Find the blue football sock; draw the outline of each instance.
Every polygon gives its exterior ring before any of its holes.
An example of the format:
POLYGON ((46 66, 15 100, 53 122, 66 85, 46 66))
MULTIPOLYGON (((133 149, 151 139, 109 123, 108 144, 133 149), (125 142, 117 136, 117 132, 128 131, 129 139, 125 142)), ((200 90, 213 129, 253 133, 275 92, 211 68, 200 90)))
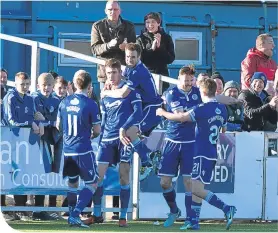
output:
POLYGON ((68 205, 70 211, 71 211, 75 208, 77 201, 77 188, 73 188, 69 187, 69 189, 67 193, 68 205))
POLYGON ((208 192, 208 193, 206 197, 205 198, 206 201, 210 204, 214 206, 219 209, 223 210, 225 212, 223 213, 227 213, 225 211, 228 207, 228 205, 227 205, 213 193, 209 191, 208 192))
POLYGON ((133 146, 135 150, 138 154, 141 160, 141 163, 143 166, 149 162, 149 158, 148 156, 152 151, 147 147, 143 141, 138 138, 133 141, 132 142, 133 146))
POLYGON ((85 209, 90 201, 95 190, 90 186, 85 186, 81 191, 79 195, 78 201, 74 210, 71 216, 74 217, 78 217, 81 212, 85 209))
POLYGON ((168 189, 163 191, 163 195, 170 209, 170 212, 174 214, 178 212, 178 208, 176 202, 176 193, 173 187, 172 187, 168 189))
POLYGON ((191 210, 191 223, 194 225, 198 223, 199 221, 200 214, 201 210, 202 203, 199 203, 192 201, 191 210))
POLYGON ((185 200, 186 216, 189 217, 190 217, 191 213, 192 197, 192 193, 190 192, 185 192, 185 200))
POLYGON ((130 185, 128 184, 129 185, 125 185, 121 186, 120 194, 121 208, 120 214, 120 218, 122 218, 126 219, 127 215, 127 210, 130 198, 130 185))
POLYGON ((94 210, 93 214, 97 217, 100 217, 101 215, 101 205, 103 194, 103 182, 99 183, 97 188, 93 196, 94 210))

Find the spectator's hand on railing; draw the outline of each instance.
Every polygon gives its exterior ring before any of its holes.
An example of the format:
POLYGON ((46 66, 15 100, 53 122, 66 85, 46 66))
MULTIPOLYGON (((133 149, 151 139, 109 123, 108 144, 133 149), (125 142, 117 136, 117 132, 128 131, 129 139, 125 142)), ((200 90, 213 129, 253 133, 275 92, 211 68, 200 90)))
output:
POLYGON ((34 116, 34 119, 38 121, 44 121, 45 119, 45 118, 40 112, 36 112, 34 116))
POLYGON ((38 128, 39 126, 39 135, 42 136, 44 135, 44 125, 41 123, 40 122, 38 128))
POLYGON ((39 134, 40 133, 40 129, 36 123, 34 122, 33 121, 32 126, 33 131, 35 134, 39 134))

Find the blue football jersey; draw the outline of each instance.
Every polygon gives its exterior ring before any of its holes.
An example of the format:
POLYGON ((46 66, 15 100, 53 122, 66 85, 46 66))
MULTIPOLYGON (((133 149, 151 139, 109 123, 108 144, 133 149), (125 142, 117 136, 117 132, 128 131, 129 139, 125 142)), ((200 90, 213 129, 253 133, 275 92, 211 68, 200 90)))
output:
POLYGON ((29 94, 25 94, 22 99, 18 92, 15 88, 11 89, 10 89, 6 95, 3 100, 4 111, 4 115, 5 123, 6 123, 12 126, 31 126, 34 121, 34 113, 35 115, 34 103, 33 99, 29 94))
MULTIPOLYGON (((165 94, 166 102, 166 107, 168 112, 173 112, 176 110, 183 110, 184 112, 188 111, 202 102, 200 94, 199 89, 193 86, 189 92, 185 92, 176 86, 167 91, 165 94)), ((175 141, 184 142, 195 141, 195 127, 196 123, 192 122, 185 122, 183 123, 169 120, 168 122, 166 134, 165 138, 170 139, 175 141)))
POLYGON ((144 108, 149 105, 159 105, 163 102, 157 91, 155 84, 154 79, 152 75, 144 64, 140 61, 135 67, 131 68, 127 67, 123 73, 123 76, 126 77, 126 84, 130 90, 135 90, 141 95, 143 108, 144 108))
POLYGON ((48 121, 50 125, 55 126, 55 124, 57 117, 58 109, 60 102, 60 100, 52 93, 48 98, 42 95, 40 91, 39 91, 32 93, 32 98, 33 96, 36 111, 39 111, 45 118, 47 123, 48 121))
POLYGON ((91 140, 91 134, 92 126, 100 123, 100 116, 97 104, 93 100, 82 94, 74 94, 67 97, 60 103, 58 112, 58 116, 61 120, 63 131, 63 148, 65 156, 83 155, 92 151, 91 140))
POLYGON ((217 159, 217 150, 216 146, 219 136, 220 130, 222 127, 226 127, 227 121, 227 111, 225 105, 219 103, 215 100, 209 102, 201 104, 197 106, 193 109, 189 111, 192 121, 196 121, 196 156, 203 156, 210 159, 217 159))
POLYGON ((116 98, 106 97, 102 99, 101 104, 101 109, 102 115, 104 118, 103 120, 104 122, 102 139, 114 139, 119 137, 119 132, 120 128, 124 128, 125 130, 131 127, 132 125, 139 124, 142 119, 142 103, 141 96, 136 91, 132 91, 126 98, 116 98))

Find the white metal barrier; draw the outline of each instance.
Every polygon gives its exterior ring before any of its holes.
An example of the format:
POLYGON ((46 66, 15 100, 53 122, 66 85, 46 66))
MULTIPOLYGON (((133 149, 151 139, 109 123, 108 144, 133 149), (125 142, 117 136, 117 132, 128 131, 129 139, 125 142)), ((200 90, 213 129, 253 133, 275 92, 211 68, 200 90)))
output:
MULTIPOLYGON (((21 38, 1 33, 0 34, 0 39, 1 39, 30 46, 32 51, 31 54, 31 92, 35 91, 37 86, 37 78, 39 74, 40 49, 44 49, 50 51, 62 54, 94 63, 103 65, 105 64, 105 60, 99 59, 92 56, 90 56, 75 52, 70 50, 64 49, 54 46, 40 42, 21 38)), ((166 82, 172 84, 177 84, 177 80, 169 77, 156 74, 153 74, 153 75, 158 92, 161 94, 162 90, 162 82, 166 82)), ((126 68, 122 65, 122 69, 126 68)))

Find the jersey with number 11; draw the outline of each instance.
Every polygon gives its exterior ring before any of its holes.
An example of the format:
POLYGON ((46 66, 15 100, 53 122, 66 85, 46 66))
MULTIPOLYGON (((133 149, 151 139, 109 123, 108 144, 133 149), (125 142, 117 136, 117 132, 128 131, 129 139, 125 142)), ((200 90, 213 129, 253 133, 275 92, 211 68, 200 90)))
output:
POLYGON ((203 156, 207 158, 216 159, 217 157, 217 150, 216 146, 219 136, 220 130, 222 127, 226 127, 227 121, 227 111, 225 105, 219 103, 215 100, 206 103, 200 104, 189 111, 192 121, 196 122, 196 147, 195 156, 203 156))
POLYGON ((100 124, 100 117, 98 108, 97 104, 93 100, 82 94, 75 94, 65 98, 59 105, 58 116, 62 124, 63 132, 64 146, 63 144, 64 155, 67 156, 83 155, 87 153, 92 151, 91 140, 91 131, 93 124, 100 124))

